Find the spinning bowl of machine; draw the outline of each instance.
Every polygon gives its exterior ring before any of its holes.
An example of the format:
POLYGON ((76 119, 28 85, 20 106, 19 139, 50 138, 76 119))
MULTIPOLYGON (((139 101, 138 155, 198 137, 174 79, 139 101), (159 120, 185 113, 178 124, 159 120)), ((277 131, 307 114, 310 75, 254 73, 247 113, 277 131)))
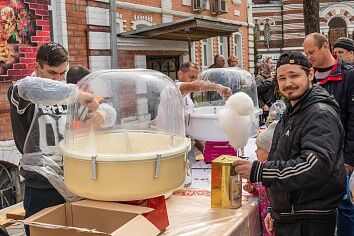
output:
POLYGON ((82 117, 81 107, 77 103, 69 106, 68 117, 64 140, 60 144, 60 149, 64 159, 64 178, 65 186, 73 193, 86 198, 105 201, 127 201, 144 199, 162 195, 177 188, 183 184, 186 175, 185 170, 186 154, 190 148, 190 140, 185 137, 182 99, 179 91, 170 78, 163 74, 155 71, 136 69, 125 70, 107 70, 94 72, 86 77, 78 84, 80 89, 89 91, 99 97, 100 103, 110 118, 115 111, 116 116, 114 120, 94 128, 86 124, 87 117, 94 112, 88 111, 86 117, 82 117), (73 125, 80 121, 81 125, 73 125))
MULTIPOLYGON (((228 141, 227 137, 220 129, 217 114, 219 110, 223 108, 225 103, 217 92, 196 93, 195 98, 197 105, 189 116, 186 129, 187 129, 189 135, 195 139, 207 141, 228 141)), ((200 79, 207 80, 211 82, 223 85, 231 88, 233 94, 240 92, 244 92, 252 99, 254 106, 253 112, 251 116, 252 123, 250 129, 249 136, 253 137, 258 134, 259 122, 259 117, 262 113, 262 111, 258 106, 257 86, 255 81, 250 73, 242 69, 236 68, 215 68, 203 71, 200 79)), ((235 125, 238 125, 237 120, 235 120, 235 125)))

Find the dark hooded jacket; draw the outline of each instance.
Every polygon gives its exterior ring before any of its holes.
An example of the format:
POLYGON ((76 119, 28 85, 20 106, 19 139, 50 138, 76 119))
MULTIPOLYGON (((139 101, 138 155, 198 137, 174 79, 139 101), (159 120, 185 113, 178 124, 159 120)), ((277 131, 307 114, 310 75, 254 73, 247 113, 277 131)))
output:
POLYGON ((315 219, 331 217, 335 214, 337 205, 341 202, 345 185, 345 175, 343 155, 344 133, 339 114, 339 107, 335 99, 326 92, 321 86, 314 87, 304 94, 296 104, 288 109, 279 122, 275 130, 268 161, 264 163, 256 161, 252 164, 251 177, 251 182, 260 182, 267 187, 267 192, 272 208, 272 216, 278 220, 286 219, 311 218, 315 219))
POLYGON ((327 78, 320 82, 320 85, 326 89, 328 93, 334 96, 339 105, 341 110, 340 115, 345 132, 346 133, 344 147, 344 159, 345 163, 349 165, 354 166, 354 66, 347 64, 342 64, 342 62, 337 60, 336 64, 332 66, 330 74, 327 78))

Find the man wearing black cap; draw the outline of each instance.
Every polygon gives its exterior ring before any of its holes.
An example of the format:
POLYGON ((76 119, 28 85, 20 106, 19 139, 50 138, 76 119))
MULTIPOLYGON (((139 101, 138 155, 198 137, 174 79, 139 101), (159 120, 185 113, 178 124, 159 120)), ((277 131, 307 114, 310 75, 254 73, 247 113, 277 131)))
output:
POLYGON ((340 120, 338 103, 320 86, 313 87, 312 83, 314 71, 304 54, 297 52, 289 52, 281 55, 277 61, 276 79, 280 92, 290 101, 290 105, 275 129, 268 161, 264 163, 256 161, 239 160, 235 161, 235 168, 242 177, 248 179, 252 182, 262 182, 263 186, 267 187, 267 192, 271 205, 271 221, 268 215, 265 221, 267 230, 273 232, 278 236, 297 236, 301 235, 312 236, 333 236, 336 224, 336 209, 342 198, 344 187, 345 172, 343 166, 343 153, 344 131, 340 120))
POLYGON ((334 54, 338 56, 343 62, 348 63, 354 65, 354 42, 352 39, 345 37, 342 37, 338 38, 333 47, 333 50, 334 54))
MULTIPOLYGON (((333 56, 330 51, 328 40, 323 34, 317 33, 307 35, 304 41, 304 50, 315 71, 315 79, 318 85, 319 85, 326 89, 336 99, 341 109, 340 116, 345 131, 344 152, 344 163, 348 178, 349 178, 354 169, 354 67, 348 63, 344 63, 338 59, 336 55, 333 56)), ((347 194, 345 194, 342 202, 338 207, 337 236, 354 236, 354 207, 351 203, 347 194)))

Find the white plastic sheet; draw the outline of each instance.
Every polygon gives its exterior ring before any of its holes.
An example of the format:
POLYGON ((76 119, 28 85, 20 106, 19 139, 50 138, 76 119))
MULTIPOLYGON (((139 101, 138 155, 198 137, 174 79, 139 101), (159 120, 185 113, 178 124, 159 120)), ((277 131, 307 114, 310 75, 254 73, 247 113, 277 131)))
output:
POLYGON ((211 208, 211 201, 210 196, 205 196, 209 191, 193 190, 185 190, 185 194, 196 194, 191 196, 183 196, 183 190, 174 192, 167 202, 168 215, 170 224, 167 229, 163 234, 168 236, 191 235, 216 236, 226 235, 249 236, 260 236, 260 222, 257 198, 253 197, 248 194, 243 196, 242 207, 237 209, 221 209, 211 208))
MULTIPOLYGON (((174 191, 167 201, 167 208, 169 220, 169 225, 166 230, 162 235, 175 236, 185 235, 188 236, 216 236, 230 235, 241 236, 260 236, 260 219, 258 205, 258 199, 247 192, 243 191, 242 202, 242 207, 235 209, 227 209, 211 208, 210 187, 211 172, 210 165, 203 162, 197 162, 192 167, 192 177, 193 181, 191 187, 186 189, 181 189, 174 191)), ((255 146, 253 142, 247 146, 255 146)), ((244 179, 243 184, 246 182, 244 179)))
POLYGON ((15 84, 18 88, 19 93, 20 97, 26 100, 34 103, 48 106, 58 104, 67 104, 74 103, 77 99, 79 94, 79 90, 77 86, 73 84, 64 84, 63 82, 36 77, 32 77, 28 76, 23 79, 16 82, 15 84))

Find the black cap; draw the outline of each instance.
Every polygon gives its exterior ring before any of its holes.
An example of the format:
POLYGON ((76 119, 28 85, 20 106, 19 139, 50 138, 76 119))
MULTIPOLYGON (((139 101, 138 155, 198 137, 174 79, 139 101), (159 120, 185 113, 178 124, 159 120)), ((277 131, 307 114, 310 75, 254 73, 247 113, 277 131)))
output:
POLYGON ((350 51, 354 51, 354 41, 352 39, 345 37, 341 37, 339 38, 338 38, 333 47, 333 49, 339 47, 337 48, 342 48, 347 50, 350 51))
POLYGON ((293 64, 302 66, 308 69, 312 68, 311 67, 311 65, 307 58, 303 53, 295 51, 292 51, 284 53, 278 58, 277 64, 277 68, 283 65, 288 64, 293 64))

